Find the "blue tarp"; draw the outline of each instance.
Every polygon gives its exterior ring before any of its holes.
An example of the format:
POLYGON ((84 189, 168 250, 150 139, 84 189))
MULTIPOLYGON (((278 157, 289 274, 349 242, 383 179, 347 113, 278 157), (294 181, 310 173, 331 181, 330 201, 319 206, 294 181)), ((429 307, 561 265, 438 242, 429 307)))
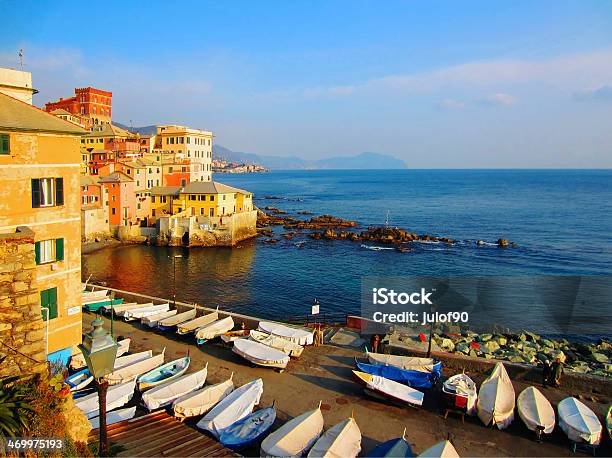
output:
POLYGON ((369 374, 376 375, 404 384, 417 389, 419 388, 426 389, 432 388, 439 377, 438 372, 424 372, 400 369, 400 368, 392 366, 367 364, 356 362, 357 368, 361 371, 369 374))

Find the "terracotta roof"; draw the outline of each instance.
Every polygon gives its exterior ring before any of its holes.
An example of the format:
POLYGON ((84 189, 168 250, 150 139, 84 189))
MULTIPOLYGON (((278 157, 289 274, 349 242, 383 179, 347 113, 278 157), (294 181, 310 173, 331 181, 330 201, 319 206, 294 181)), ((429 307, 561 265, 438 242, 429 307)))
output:
POLYGON ((237 193, 248 194, 248 192, 244 190, 213 181, 195 181, 187 185, 182 189, 181 189, 180 193, 185 194, 206 194, 229 193, 237 193))
POLYGON ((74 135, 83 135, 87 132, 80 127, 72 123, 57 117, 38 108, 2 93, 0 93, 0 129, 31 132, 43 132, 58 133, 74 135))
POLYGON ((163 187, 152 187, 149 191, 151 195, 178 195, 180 188, 181 187, 175 186, 167 186, 163 187))
POLYGON ((99 182, 102 183, 108 183, 129 182, 133 182, 133 179, 127 175, 121 172, 117 171, 114 172, 105 177, 100 178, 99 182))
POLYGON ((97 177, 95 177, 88 175, 81 175, 80 178, 80 186, 85 186, 94 185, 99 186, 98 180, 97 177))

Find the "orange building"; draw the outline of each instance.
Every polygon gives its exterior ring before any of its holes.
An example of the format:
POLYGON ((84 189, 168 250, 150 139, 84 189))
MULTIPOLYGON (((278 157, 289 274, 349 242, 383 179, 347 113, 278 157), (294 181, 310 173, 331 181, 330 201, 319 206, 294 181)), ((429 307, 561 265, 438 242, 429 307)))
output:
POLYGON ((136 198, 134 186, 134 180, 122 172, 114 172, 109 175, 100 179, 99 182, 106 191, 105 195, 107 200, 104 204, 108 206, 109 218, 109 225, 111 228, 117 226, 127 226, 136 223, 136 198))
POLYGON ((106 124, 110 124, 112 117, 112 92, 90 87, 84 88, 75 88, 75 96, 66 99, 62 98, 55 102, 49 102, 45 104, 45 111, 50 112, 55 110, 62 109, 74 115, 91 120, 91 125, 106 124))

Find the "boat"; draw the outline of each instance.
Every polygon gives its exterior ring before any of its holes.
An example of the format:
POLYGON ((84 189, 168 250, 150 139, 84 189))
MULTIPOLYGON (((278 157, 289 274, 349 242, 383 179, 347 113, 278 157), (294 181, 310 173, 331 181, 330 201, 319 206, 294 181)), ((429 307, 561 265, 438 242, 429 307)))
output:
POLYGON ((485 425, 494 424, 500 429, 506 428, 514 419, 515 397, 515 392, 511 381, 502 363, 498 361, 489 377, 482 384, 478 395, 477 406, 477 412, 478 416, 485 425))
POLYGON ((158 329, 164 331, 169 330, 175 328, 179 324, 184 322, 189 321, 195 318, 197 312, 198 311, 194 308, 184 312, 180 313, 173 316, 168 317, 158 321, 157 325, 158 329))
MULTIPOLYGON (((82 368, 86 366, 86 362, 82 353, 79 349, 75 354, 72 355, 70 361, 69 365, 70 369, 78 369, 82 368)), ((131 338, 126 338, 117 342, 118 345, 116 357, 119 357, 129 351, 129 347, 131 342, 131 338)))
POLYGON ((313 336, 314 332, 306 329, 287 326, 283 324, 272 322, 267 322, 263 321, 258 323, 258 330, 274 335, 279 336, 303 346, 306 345, 312 345, 314 340, 313 336))
POLYGON ((264 437, 271 430, 276 418, 276 409, 273 406, 257 410, 231 425, 223 431, 219 438, 220 443, 232 450, 237 451, 250 447, 264 437))
POLYGON ((371 364, 356 362, 356 365, 359 371, 374 375, 380 376, 393 381, 407 385, 413 388, 424 389, 431 389, 437 381, 437 377, 436 373, 430 372, 423 372, 410 370, 406 370, 393 366, 388 366, 371 364))
POLYGON ((174 360, 154 368, 149 371, 138 376, 137 381, 139 391, 143 391, 160 385, 171 380, 178 378, 186 372, 190 363, 190 356, 185 357, 174 360))
POLYGON ((423 393, 408 386, 380 376, 354 370, 352 371, 358 382, 365 386, 367 392, 381 395, 390 399, 418 406, 422 405, 424 397, 423 393))
POLYGON ((476 414, 476 405, 478 396, 476 385, 470 377, 463 373, 461 373, 451 377, 444 382, 442 388, 443 396, 446 401, 446 405, 451 408, 459 410, 472 416, 476 414))
POLYGON ((361 449, 361 440, 362 436, 359 428, 354 418, 351 417, 342 421, 329 429, 319 437, 310 450, 307 456, 315 458, 329 458, 333 457, 352 458, 356 457, 361 449))
POLYGON ((195 333, 197 344, 202 344, 206 342, 231 330, 234 326, 234 322, 231 316, 215 321, 198 329, 195 333))
POLYGON ((114 315, 119 316, 124 316, 125 312, 129 310, 147 307, 154 305, 151 301, 150 303, 126 303, 110 307, 110 305, 103 307, 104 313, 110 313, 112 309, 114 315))
POLYGON ((581 442, 593 445, 597 445, 600 443, 602 434, 602 426, 597 416, 593 411, 580 401, 573 397, 568 397, 559 402, 557 408, 560 427, 571 441, 579 443, 581 442))
POLYGON ((97 299, 92 299, 91 301, 85 302, 82 304, 84 308, 91 312, 96 312, 102 307, 108 305, 117 305, 123 303, 123 298, 112 299, 114 300, 108 299, 99 298, 97 299))
POLYGON ((234 342, 233 352, 239 355, 250 362, 259 366, 275 368, 281 369, 285 369, 290 359, 289 356, 282 352, 258 342, 248 339, 239 339, 234 342))
POLYGON ((64 382, 68 384, 70 388, 70 391, 75 391, 83 389, 93 381, 93 376, 88 369, 84 369, 64 379, 64 382))
MULTIPOLYGON (((118 422, 131 419, 135 416, 136 410, 136 406, 123 409, 107 412, 106 419, 106 425, 108 426, 118 422)), ((93 429, 99 428, 100 417, 97 416, 90 419, 89 421, 93 429)))
POLYGON ((405 436, 406 429, 405 428, 402 437, 392 439, 376 446, 368 455, 368 457, 375 458, 391 457, 396 458, 404 457, 408 458, 414 456, 411 446, 406 439, 405 436))
POLYGON ((370 245, 361 244, 361 248, 362 248, 374 251, 391 250, 395 249, 394 248, 390 247, 370 246, 370 245))
POLYGON ((424 372, 437 372, 440 377, 441 373, 442 363, 430 358, 425 358, 375 353, 369 352, 366 347, 366 356, 371 364, 384 365, 397 367, 401 369, 424 372))
POLYGON ((555 424, 555 413, 553 407, 543 394, 536 387, 528 387, 519 394, 517 401, 517 408, 519 416, 529 430, 536 432, 539 439, 542 433, 549 434, 554 430, 555 424))
POLYGON ((290 420, 284 424, 278 429, 267 436, 263 441, 261 445, 261 456, 276 457, 300 456, 310 449, 320 436, 323 430, 324 424, 324 420, 321 411, 321 401, 316 409, 306 412, 290 420))
POLYGON ((138 306, 140 305, 135 302, 130 302, 128 303, 124 302, 122 303, 117 305, 113 305, 109 304, 102 306, 98 311, 106 314, 110 314, 111 310, 121 307, 127 307, 134 306, 138 306))
POLYGON ((239 339, 246 337, 250 334, 248 330, 240 329, 242 330, 230 331, 225 333, 220 336, 221 340, 225 343, 229 344, 234 342, 239 339))
POLYGON ((292 357, 298 358, 302 354, 304 347, 298 344, 284 338, 260 331, 255 330, 251 330, 249 334, 251 339, 278 350, 292 357))
POLYGON ((172 404, 177 399, 199 389, 204 385, 207 375, 208 362, 204 368, 196 372, 182 376, 151 389, 142 395, 142 400, 144 404, 149 411, 172 404))
POLYGON ((233 372, 229 379, 223 382, 208 386, 180 397, 173 402, 172 406, 175 416, 181 420, 190 417, 198 416, 204 414, 233 391, 234 387, 232 379, 233 372))
POLYGON ((248 415, 259 402, 263 391, 263 383, 262 379, 257 379, 240 387, 232 392, 223 399, 204 416, 196 425, 200 429, 207 430, 218 439, 225 429, 248 415))
POLYGON ((129 309, 124 312, 123 317, 125 321, 131 321, 137 319, 141 319, 147 316, 154 315, 170 309, 169 303, 165 303, 163 304, 156 304, 151 306, 133 309, 129 309))
POLYGON ((128 382, 133 380, 135 381, 138 376, 147 372, 163 364, 164 360, 165 348, 160 354, 126 365, 118 369, 115 369, 112 373, 105 376, 105 378, 109 383, 111 385, 128 382))
MULTIPOLYGON (((117 408, 121 407, 131 400, 135 389, 135 379, 126 383, 117 384, 109 387, 106 396, 106 406, 107 412, 117 408)), ((86 415, 88 419, 99 416, 99 410, 98 393, 97 390, 88 395, 75 400, 75 405, 86 415)))
POLYGON ((183 335, 191 333, 219 319, 218 311, 217 311, 198 317, 193 320, 182 323, 177 326, 177 332, 179 335, 183 335))
POLYGON ((438 443, 422 452, 418 457, 429 458, 459 458, 459 455, 454 447, 450 441, 446 440, 438 443))
POLYGON ((117 370, 129 365, 152 357, 152 350, 147 350, 145 351, 131 354, 116 358, 114 365, 114 370, 117 370))
POLYGON ((97 386, 90 386, 80 390, 72 392, 72 396, 74 400, 87 396, 93 393, 97 393, 98 391, 97 386))
POLYGON ((165 311, 152 315, 146 316, 141 319, 142 324, 152 328, 156 328, 159 322, 164 319, 171 317, 177 314, 177 309, 172 309, 174 310, 169 310, 165 311))
POLYGON ((97 299, 102 299, 108 296, 109 291, 105 289, 100 289, 102 290, 93 290, 95 291, 84 290, 82 293, 82 301, 86 302, 90 300, 97 299))

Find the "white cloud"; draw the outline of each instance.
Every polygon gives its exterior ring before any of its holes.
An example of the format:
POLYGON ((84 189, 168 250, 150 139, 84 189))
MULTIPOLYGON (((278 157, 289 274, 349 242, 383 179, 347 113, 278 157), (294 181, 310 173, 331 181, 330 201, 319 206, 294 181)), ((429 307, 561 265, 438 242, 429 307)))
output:
POLYGON ((483 104, 487 105, 508 106, 514 105, 516 102, 516 97, 506 93, 494 93, 480 99, 479 101, 483 104))
POLYGON ((612 102, 612 85, 603 85, 598 87, 592 88, 588 88, 578 91, 574 95, 577 100, 592 100, 612 102))

